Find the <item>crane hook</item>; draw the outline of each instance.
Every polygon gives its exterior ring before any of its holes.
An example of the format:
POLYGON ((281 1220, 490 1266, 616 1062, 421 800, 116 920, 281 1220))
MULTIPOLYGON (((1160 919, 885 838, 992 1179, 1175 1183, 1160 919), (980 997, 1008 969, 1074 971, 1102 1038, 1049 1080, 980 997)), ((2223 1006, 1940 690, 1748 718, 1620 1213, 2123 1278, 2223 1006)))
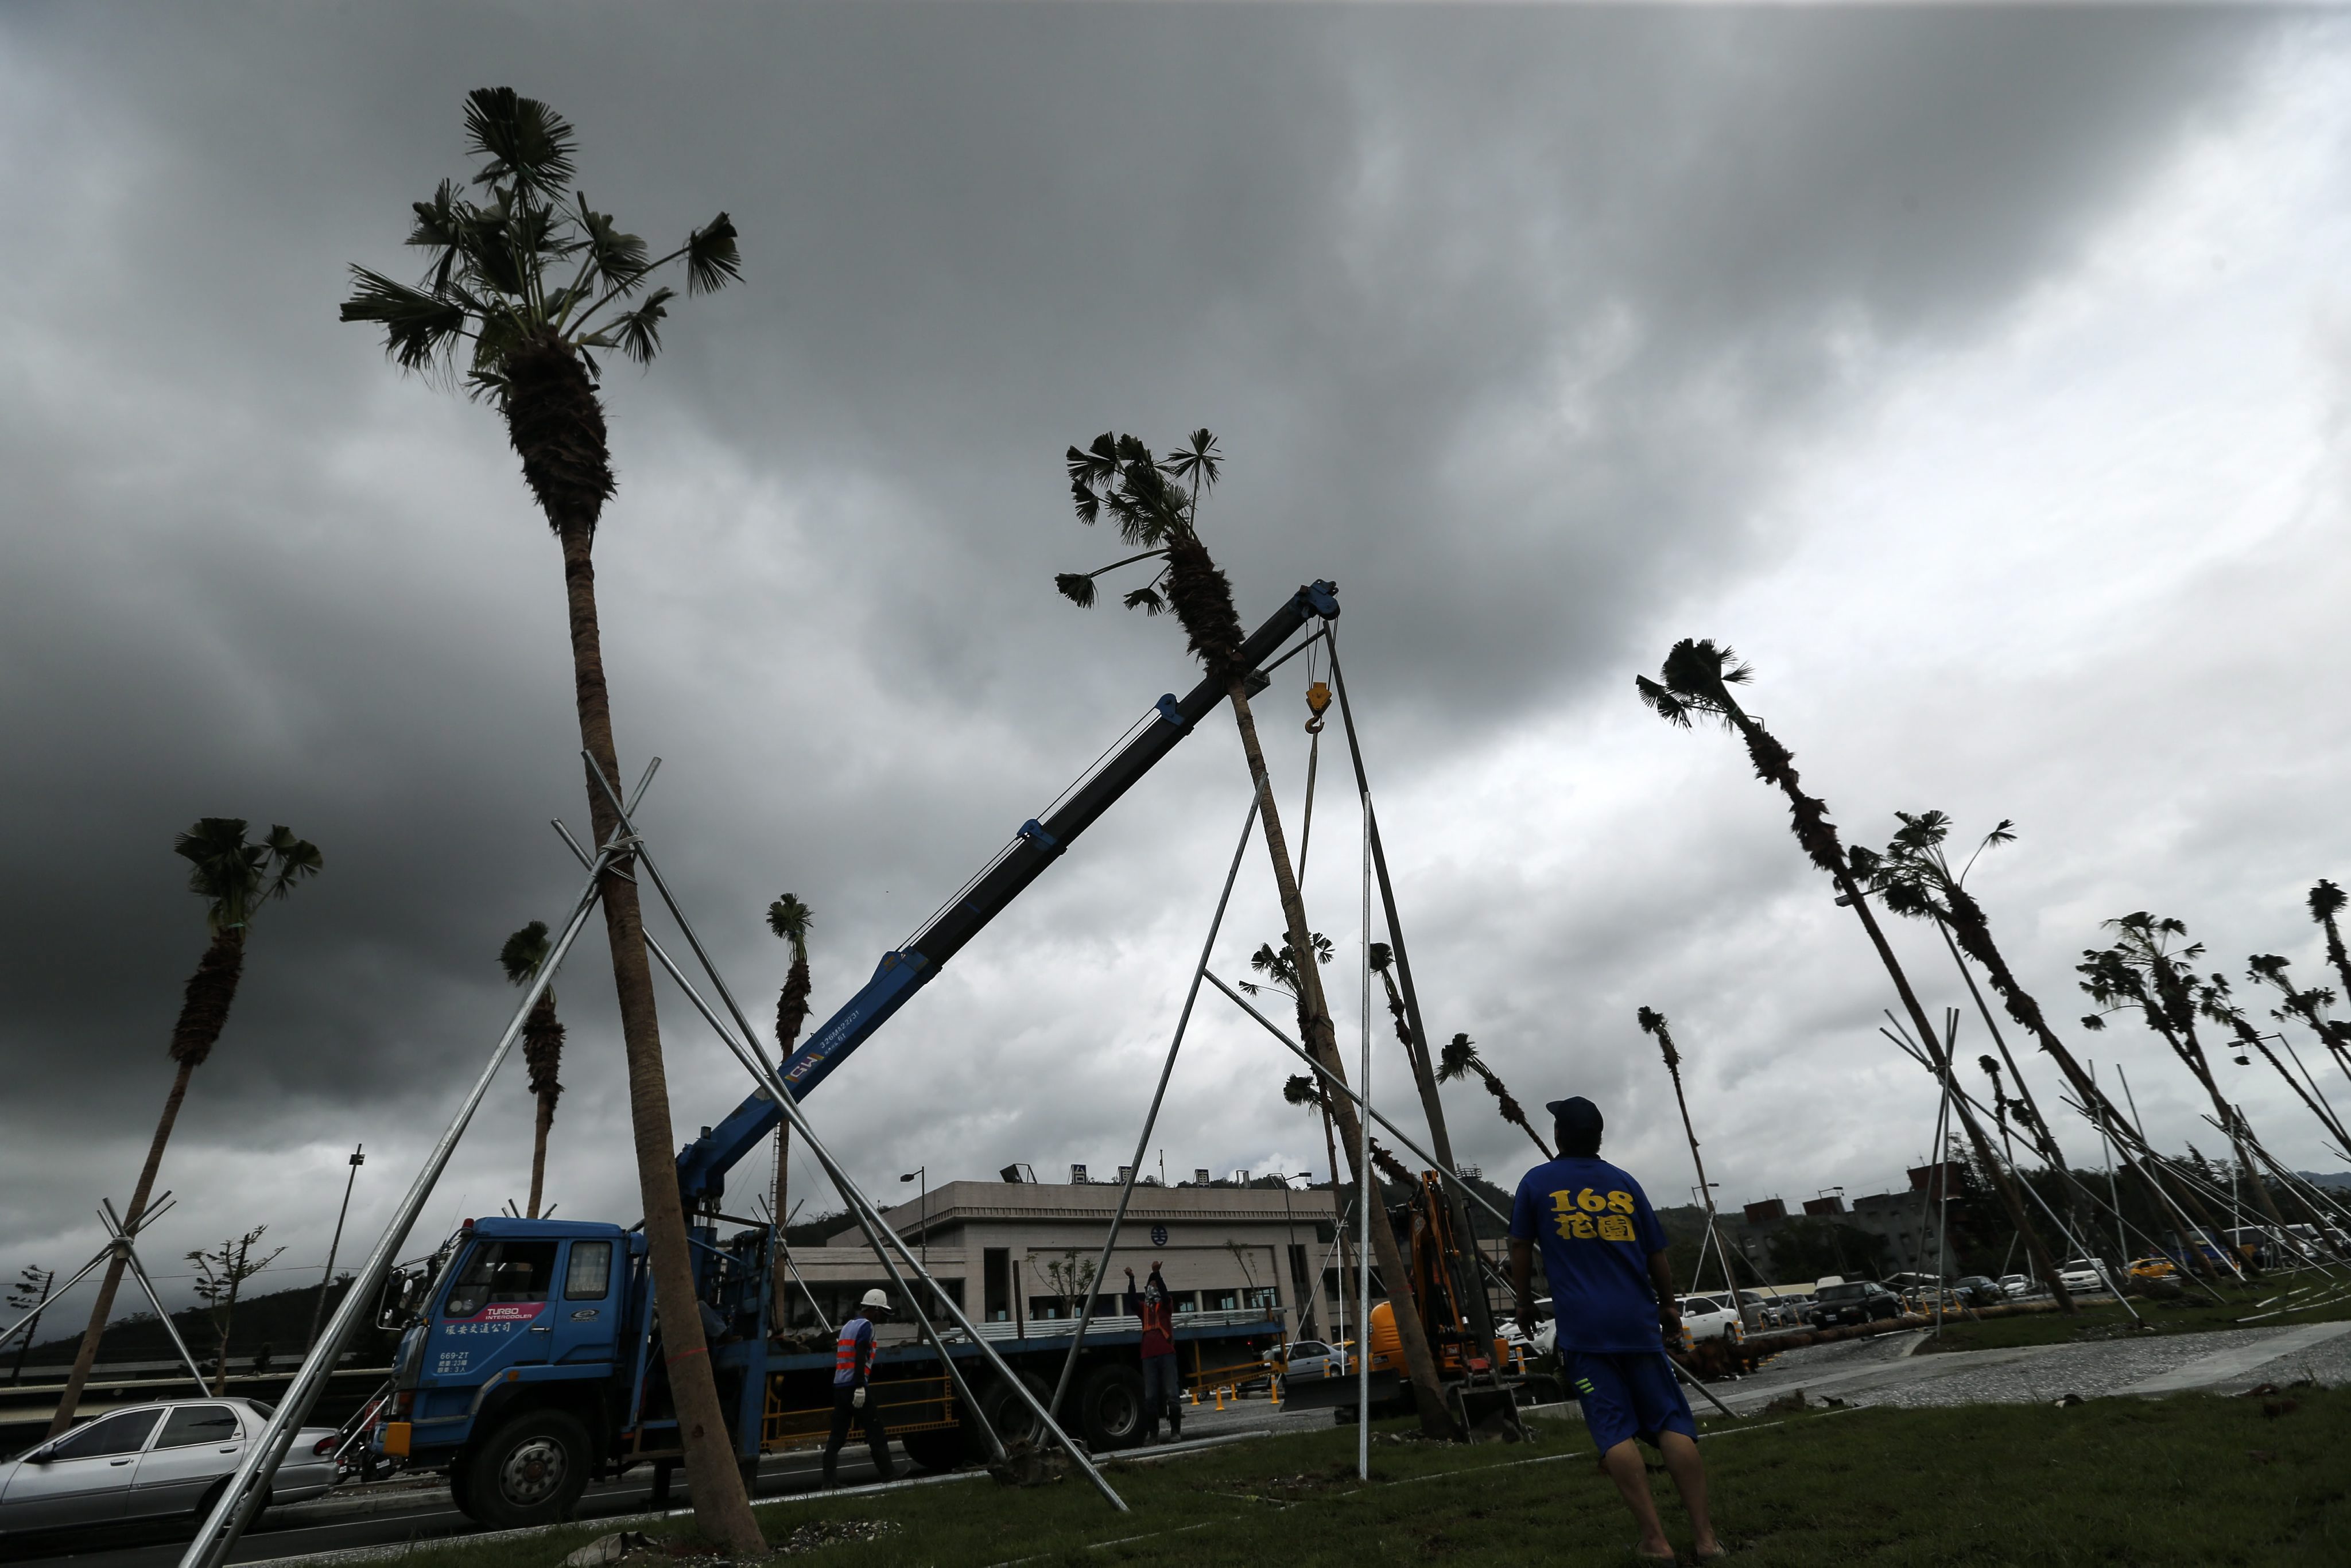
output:
POLYGON ((1324 727, 1324 714, 1332 700, 1329 684, 1320 681, 1312 681, 1308 686, 1306 698, 1311 716, 1304 727, 1308 734, 1319 734, 1324 727))

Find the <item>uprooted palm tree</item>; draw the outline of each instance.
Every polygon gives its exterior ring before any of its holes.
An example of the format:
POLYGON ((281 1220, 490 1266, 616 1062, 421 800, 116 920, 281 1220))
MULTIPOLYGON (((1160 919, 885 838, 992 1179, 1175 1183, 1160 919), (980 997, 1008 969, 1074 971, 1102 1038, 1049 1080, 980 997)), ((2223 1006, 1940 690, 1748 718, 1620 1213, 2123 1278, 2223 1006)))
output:
POLYGON ((1499 1117, 1523 1130, 1548 1160, 1555 1157, 1552 1150, 1529 1120, 1522 1107, 1490 1067, 1484 1061, 1467 1032, 1458 1032, 1441 1048, 1436 1077, 1442 1082, 1457 1082, 1474 1074, 1496 1101, 1499 1117))
MULTIPOLYGON (((1214 434, 1201 427, 1163 461, 1134 436, 1104 433, 1085 448, 1069 447, 1066 465, 1078 520, 1091 526, 1108 515, 1134 555, 1089 573, 1062 573, 1055 579, 1060 592, 1081 607, 1094 603, 1096 577, 1134 561, 1157 561, 1146 584, 1125 594, 1124 603, 1154 615, 1172 611, 1208 679, 1223 687, 1235 717, 1292 952, 1311 949, 1310 927, 1251 712, 1247 682, 1252 673, 1239 658, 1244 638, 1227 578, 1207 549, 1198 529, 1200 502, 1220 476, 1222 460, 1214 434)), ((1422 1428, 1434 1436, 1453 1433, 1424 1325, 1408 1293, 1400 1292, 1395 1303, 1396 1325, 1422 1428)), ((1346 1078, 1316 964, 1298 966, 1305 1050, 1341 1083, 1346 1078)), ((1384 1276, 1400 1281, 1408 1277, 1390 1228, 1374 1226, 1374 1249, 1384 1276)), ((1332 1108, 1351 1162, 1362 1163, 1354 1103, 1336 1094, 1332 1108)))
MULTIPOLYGON (((239 986, 251 925, 265 905, 288 897, 298 883, 320 873, 324 859, 317 847, 278 824, 259 842, 247 841, 246 820, 205 817, 174 840, 173 852, 190 863, 187 888, 204 901, 208 944, 186 987, 168 1050, 176 1071, 124 1216, 134 1234, 149 1202, 160 1165, 195 1070, 207 1061, 227 1021, 239 986)), ((102 1275, 97 1298, 47 1435, 54 1437, 71 1427, 127 1262, 119 1249, 102 1275)))
MULTIPOLYGON (((809 906, 789 892, 769 904, 766 919, 772 934, 788 944, 790 956, 786 979, 779 994, 775 1025, 779 1071, 788 1064, 809 1012, 811 988, 806 941, 813 915, 809 906)), ((788 1220, 789 1119, 779 1118, 777 1128, 772 1205, 778 1242, 770 1266, 775 1276, 771 1292, 780 1323, 784 1312, 788 1262, 780 1237, 788 1220)))
MULTIPOLYGON (((525 1021, 522 1040, 530 1090, 536 1101, 533 1155, 527 1214, 534 1219, 541 1216, 547 1147, 557 1102, 563 1091, 559 1077, 566 1031, 557 1014, 555 994, 551 985, 543 990, 525 1021)), ((512 934, 502 946, 498 959, 510 984, 528 988, 543 967, 553 947, 546 923, 535 920, 512 934)))
MULTIPOLYGON (((497 408, 533 496, 561 550, 580 739, 589 762, 608 784, 589 779, 590 813, 599 844, 611 841, 620 817, 606 790, 622 788, 601 646, 592 548, 602 510, 615 488, 598 386, 599 355, 615 352, 642 366, 656 356, 674 288, 650 287, 667 267, 680 267, 688 295, 715 291, 740 276, 735 225, 723 212, 658 257, 573 186, 577 141, 572 127, 548 104, 497 87, 469 93, 464 112, 468 148, 482 160, 468 185, 444 180, 430 199, 415 204, 408 244, 426 253, 424 271, 414 287, 359 266, 340 318, 381 328, 387 351, 404 371, 460 373, 473 396, 497 408)), ((631 859, 623 856, 604 873, 600 886, 621 1018, 644 1222, 658 1299, 674 1306, 695 1300, 653 983, 631 859)), ((765 1551, 730 1448, 697 1313, 675 1309, 664 1315, 688 1479, 701 1531, 735 1552, 765 1551)))
MULTIPOLYGON (((2191 1186, 2133 1153, 2128 1121, 2054 1030, 2036 999, 2019 981, 1993 938, 1988 915, 1965 884, 1967 874, 1984 850, 2014 841, 2013 821, 2003 820, 1980 841, 1964 864, 1953 871, 1944 849, 1951 823, 1944 812, 1930 810, 1916 814, 1896 812, 1901 828, 1881 856, 1856 845, 1848 854, 1855 878, 1882 895, 1888 908, 1906 916, 1934 919, 1955 949, 1980 967, 2011 1019, 2027 1031, 2058 1066, 2077 1101, 2111 1136, 2127 1168, 2147 1192, 2158 1213, 2180 1208, 2197 1225, 2210 1228, 2210 1217, 2191 1186), (2169 1190, 2160 1183, 2163 1173, 2172 1176, 2169 1190)), ((1993 1038, 2015 1081, 2020 1098, 2011 1103, 2021 1122, 2029 1116, 2039 1149, 2053 1170, 2071 1171, 2027 1080, 1995 1030, 1993 1038)), ((2209 1275, 2212 1268, 2201 1251, 2189 1249, 2191 1266, 2209 1275)), ((2077 1232, 2081 1210, 2074 1207, 2077 1232)))
MULTIPOLYGON (((1731 688, 1750 682, 1753 672, 1731 650, 1705 640, 1684 639, 1668 651, 1657 682, 1636 676, 1636 691, 1645 704, 1667 723, 1687 729, 1698 717, 1714 720, 1740 737, 1758 779, 1780 789, 1789 803, 1792 831, 1809 859, 1835 882, 1842 902, 1854 910, 1894 986, 1924 1050, 1942 1075, 1952 1071, 1943 1046, 1884 934, 1851 867, 1823 800, 1803 792, 1791 752, 1735 699, 1731 688)), ((2075 1309, 2042 1238, 2032 1224, 2011 1176, 1993 1156, 1984 1133, 1962 1100, 1954 1102, 1979 1160, 1989 1170, 2009 1218, 2042 1276, 2049 1279, 2061 1308, 2071 1314, 2075 1309)))
MULTIPOLYGON (((2196 1027, 2201 987, 2191 965, 2204 951, 2202 944, 2185 941, 2187 929, 2181 921, 2140 911, 2103 923, 2117 938, 2112 947, 2085 950, 2080 988, 2104 1009, 2082 1019, 2085 1029, 2104 1030, 2105 1011, 2135 1009, 2209 1093, 2217 1126, 2229 1137, 2239 1166, 2254 1169, 2246 1145, 2254 1138, 2241 1114, 2221 1092, 2196 1027)), ((2284 1222, 2264 1182, 2255 1179, 2250 1184, 2264 1213, 2283 1235, 2284 1222)))

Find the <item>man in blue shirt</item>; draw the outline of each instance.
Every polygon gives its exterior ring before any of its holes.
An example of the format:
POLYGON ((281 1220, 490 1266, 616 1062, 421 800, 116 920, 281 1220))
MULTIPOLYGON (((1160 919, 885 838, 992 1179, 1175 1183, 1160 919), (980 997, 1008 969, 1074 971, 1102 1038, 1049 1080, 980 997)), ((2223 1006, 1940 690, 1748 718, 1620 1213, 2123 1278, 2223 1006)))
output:
POLYGON ((1635 1554, 1646 1560, 1674 1562, 1675 1552, 1664 1533, 1635 1438, 1656 1446, 1689 1516, 1700 1561, 1724 1555, 1707 1514, 1705 1479, 1690 1409, 1663 1346, 1682 1334, 1663 1229, 1641 1187, 1628 1174, 1597 1157, 1604 1121, 1593 1103, 1578 1096, 1549 1103, 1560 1157, 1529 1171, 1518 1186, 1510 1231, 1512 1273, 1520 1326, 1531 1336, 1537 1326, 1531 1284, 1532 1254, 1540 1245, 1552 1293, 1558 1351, 1602 1462, 1640 1525, 1635 1554))

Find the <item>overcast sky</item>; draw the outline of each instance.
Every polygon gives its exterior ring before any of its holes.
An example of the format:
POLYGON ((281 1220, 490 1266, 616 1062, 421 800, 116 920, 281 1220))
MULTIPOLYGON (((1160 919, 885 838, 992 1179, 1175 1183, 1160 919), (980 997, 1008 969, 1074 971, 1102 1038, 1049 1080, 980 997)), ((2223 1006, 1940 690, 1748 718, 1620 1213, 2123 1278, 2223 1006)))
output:
MULTIPOLYGON (((726 208, 741 228, 743 285, 676 308, 662 360, 606 382, 619 489, 598 541, 603 626, 623 768, 666 759, 643 822, 737 987, 764 1013, 786 965, 760 912, 787 889, 812 904, 818 1017, 1159 695, 1196 681, 1172 622, 1063 604, 1050 579, 1115 553, 1071 518, 1059 454, 1110 426, 1162 444, 1205 423, 1229 455, 1202 525, 1252 626, 1310 577, 1340 583, 1342 640, 1432 1031, 1467 1030, 1522 1101, 1588 1092, 1611 1116, 1609 1153, 1671 1202, 1695 1179, 1639 1005, 1672 1018, 1724 1199, 1896 1186, 1930 1142, 1934 1085, 1876 1034, 1886 977, 1727 737, 1667 730, 1632 695, 1677 636, 1726 639, 1758 665, 1754 699, 1853 841, 1884 842, 1898 808, 2021 827, 1970 882, 2052 1016, 2081 1014, 2072 966, 2113 915, 2177 914, 2231 975, 2267 950, 2323 978, 2302 896, 2319 875, 2351 883, 2344 427, 2351 325, 2351 26, 2319 13, 1119 6, 563 8, 13 5, 0 18, 0 694, 18 889, 0 908, 0 1273, 86 1258, 99 1196, 126 1197, 171 1073, 163 1045, 205 934, 170 841, 202 814, 286 822, 323 847, 326 874, 256 922, 237 1009, 171 1145, 159 1260, 258 1223, 315 1269, 351 1145, 368 1146, 346 1257, 363 1250, 506 1021, 501 938, 570 899, 577 874, 546 820, 583 818, 559 560, 492 412, 397 372, 336 310, 352 261, 405 275, 407 204, 466 172, 459 100, 491 83, 548 99, 580 126, 583 190, 658 245, 726 208)), ((1248 799, 1238 747, 1223 716, 1191 739, 809 1102, 816 1124, 876 1187, 1126 1159, 1248 799)), ((1203 1003, 1152 1149, 1169 1169, 1324 1169, 1320 1131, 1279 1095, 1289 1060, 1215 998, 1203 1003)), ((549 1176, 563 1218, 637 1218, 620 1051, 600 924, 559 980, 571 1034, 549 1176)), ((1355 816, 1338 754, 1325 757, 1307 894, 1351 1043, 1361 941, 1355 816)), ((526 1190, 530 1107, 518 1059, 495 1087, 410 1249, 526 1190)), ((2156 1140, 2211 1144, 2196 1086, 2142 1029, 2069 1034, 2126 1068, 2156 1140)), ((720 1118, 747 1084, 673 992, 663 1013, 678 1134, 720 1118)), ((2340 1167, 2267 1068, 2222 1070, 2275 1148, 2305 1168, 2340 1167)), ((1258 706, 1293 837, 1305 773, 1303 672, 1288 665, 1258 706)), ((1533 1153, 1473 1086, 1446 1091, 1457 1150, 1508 1183, 1533 1153)), ((1217 964, 1233 973, 1280 922, 1261 851, 1246 862, 1217 964)), ((1966 999, 1930 932, 1894 933, 1930 1010, 1966 999)), ((1374 1089, 1401 1106, 1407 1081, 1385 1042, 1374 1089)))

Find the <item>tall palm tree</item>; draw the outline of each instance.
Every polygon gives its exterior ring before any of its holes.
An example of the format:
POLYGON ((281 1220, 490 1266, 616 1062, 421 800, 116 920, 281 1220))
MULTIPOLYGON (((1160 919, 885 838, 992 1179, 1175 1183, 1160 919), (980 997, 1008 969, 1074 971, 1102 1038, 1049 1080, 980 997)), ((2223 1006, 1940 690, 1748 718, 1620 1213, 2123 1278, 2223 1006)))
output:
MULTIPOLYGON (((1698 1183, 1698 1191, 1708 1228, 1708 1240, 1711 1242, 1722 1265, 1726 1288, 1736 1291, 1736 1281, 1731 1273, 1729 1250, 1724 1247, 1719 1230, 1712 1186, 1706 1175, 1679 1070, 1681 1060, 1666 1016, 1644 1005, 1636 1009, 1636 1023, 1641 1030, 1656 1040, 1672 1082, 1698 1183)), ((1704 1260, 1702 1252, 1693 1270, 1689 1289, 1696 1291, 1704 1260)))
POLYGON ((2351 950, 2347 950, 2336 919, 2350 895, 2330 880, 2321 878, 2307 895, 2307 906, 2314 922, 2320 925, 2325 936, 2327 956, 2342 984, 2346 998, 2351 998, 2351 950))
POLYGON ((2271 1050, 2267 1039, 2233 999, 2226 976, 2216 973, 2199 989, 2198 1009, 2204 1017, 2231 1030, 2240 1047, 2235 1061, 2240 1065, 2250 1065, 2249 1051, 2258 1052, 2285 1081, 2347 1157, 2351 1157, 2351 1134, 2323 1098, 2315 1097, 2271 1050))
MULTIPOLYGON (((1669 651, 1656 682, 1636 675, 1636 691, 1646 705, 1669 724, 1687 729, 1697 717, 1715 720, 1741 737, 1758 779, 1780 789, 1789 803, 1792 831, 1807 856, 1836 883, 1841 902, 1854 910, 1896 988, 1923 1047, 1944 1075, 1952 1071, 1942 1044, 1883 932, 1849 863, 1823 800, 1804 793, 1790 751, 1737 701, 1730 688, 1750 683, 1753 672, 1729 648, 1706 640, 1683 639, 1669 651)), ((2071 1314, 2075 1309, 2043 1241, 2029 1218, 2010 1173, 1994 1159, 1984 1133, 1962 1100, 1954 1102, 1979 1160, 1988 1170, 2011 1221, 2042 1274, 2049 1280, 2061 1308, 2071 1314)))
MULTIPOLYGON (((167 1051, 176 1070, 146 1157, 124 1213, 133 1233, 149 1203, 160 1165, 194 1071, 207 1061, 225 1025, 238 988, 251 924, 265 905, 288 897, 298 883, 320 873, 324 860, 318 847, 277 824, 258 842, 247 841, 247 822, 243 819, 204 818, 174 840, 173 852, 190 863, 187 888, 204 901, 208 945, 188 982, 167 1051)), ((106 1269, 75 1361, 68 1375, 47 1436, 56 1437, 70 1427, 104 1332, 127 1261, 119 1250, 106 1269)))
MULTIPOLYGON (((736 227, 723 212, 659 257, 574 189, 576 134, 549 104, 496 87, 470 92, 464 110, 468 149, 482 160, 470 183, 484 199, 444 179, 429 200, 415 204, 408 243, 426 253, 427 267, 414 287, 360 266, 340 319, 381 328, 388 354, 407 372, 455 371, 461 355, 470 394, 498 408, 531 491, 561 549, 580 739, 590 763, 616 791, 622 787, 596 607, 593 544, 602 508, 615 488, 597 381, 598 355, 613 350, 642 365, 654 358, 674 288, 647 287, 673 263, 682 267, 688 295, 715 291, 740 276, 736 227)), ((663 1314, 689 1484, 702 1532, 737 1553, 765 1550, 728 1443, 695 1300, 654 995, 631 860, 624 856, 604 873, 601 887, 629 1076, 632 1126, 651 1261, 663 1314)), ((590 818, 600 844, 618 829, 618 810, 592 778, 588 789, 590 818)))
MULTIPOLYGON (((2005 819, 1986 835, 1965 864, 1953 872, 1943 848, 1951 824, 1943 812, 1931 810, 1915 814, 1896 812, 1902 827, 1881 857, 1857 846, 1849 852, 1854 872, 1897 914, 1935 919, 1956 950, 1980 966, 2012 1020, 2027 1031, 2059 1067, 2078 1103, 2100 1123, 2136 1180, 2145 1186, 2157 1212, 2181 1208, 2194 1224, 2210 1230, 2214 1223, 2199 1197, 2175 1173, 2144 1162, 2133 1151, 2128 1122, 2082 1062, 2056 1034, 2036 999, 2019 981, 1993 938, 1986 911, 1965 885, 1966 875, 1983 850, 2013 841, 2013 822, 2005 819), (2162 1173, 2172 1176, 2168 1190, 2159 1182, 2162 1173)), ((2054 1170, 2071 1171, 2024 1075, 2011 1058, 2008 1062, 2022 1098, 2015 1107, 2021 1115, 2029 1112, 2041 1150, 2054 1170)), ((2201 1273, 2213 1271, 2201 1251, 2190 1249, 2190 1263, 2201 1273)), ((2075 1230, 2081 1230, 2079 1207, 2075 1207, 2075 1230)))
POLYGON ((1482 1060, 1467 1032, 1458 1032, 1440 1051, 1437 1076, 1439 1082, 1456 1082, 1474 1074, 1497 1102, 1497 1110, 1501 1118, 1524 1131, 1547 1160, 1555 1157, 1552 1150, 1533 1126, 1523 1109, 1492 1069, 1482 1060))
MULTIPOLYGON (((1271 943, 1264 943, 1250 956, 1251 970, 1268 977, 1265 982, 1292 996, 1302 1035, 1306 1022, 1293 953, 1286 942, 1277 950, 1271 943)), ((1337 1181, 1337 1160, 1331 1099, 1323 1092, 1320 1081, 1309 1075, 1297 1075, 1285 1082, 1284 1098, 1292 1104, 1308 1104, 1295 1092, 1297 1084, 1304 1083, 1313 1092, 1311 1103, 1321 1112, 1332 1180, 1337 1181)), ((1332 958, 1332 944, 1322 933, 1312 933, 1311 941, 1318 963, 1327 965, 1332 958)), ((1251 995, 1260 994, 1264 985, 1243 980, 1238 988, 1251 995)))
MULTIPOLYGON (((1222 460, 1214 434, 1200 427, 1163 461, 1134 436, 1104 433, 1083 450, 1071 445, 1065 457, 1078 520, 1092 526, 1107 512, 1134 555, 1095 572, 1057 575, 1056 588, 1081 608, 1094 602, 1096 577, 1131 561, 1159 561, 1147 584, 1126 594, 1124 603, 1154 615, 1172 611, 1210 681, 1223 685, 1236 721, 1292 952, 1311 950, 1311 930, 1251 712, 1247 684, 1251 673, 1238 657, 1244 638, 1228 581, 1197 531, 1200 501, 1220 476, 1222 460)), ((1426 1330, 1410 1295, 1399 1286, 1391 1300, 1420 1423, 1432 1435, 1452 1434, 1426 1330)), ((1305 1049, 1342 1083, 1346 1078, 1316 964, 1298 967, 1305 1049)), ((1358 1181, 1365 1179, 1354 1103, 1334 1095, 1333 1112, 1358 1181)), ((1410 1278, 1390 1227, 1373 1226, 1374 1251, 1384 1279, 1401 1282, 1410 1278)))
MULTIPOLYGON (((555 992, 550 985, 540 996, 524 1023, 523 1044, 530 1090, 536 1100, 534 1144, 528 1208, 528 1218, 539 1218, 543 1197, 546 1153, 557 1101, 563 1090, 558 1076, 567 1031, 557 1017, 555 992)), ((500 948, 499 960, 509 983, 525 988, 536 978, 552 950, 547 924, 535 920, 512 934, 500 948)))
MULTIPOLYGON (((809 1012, 811 988, 806 940, 813 915, 810 907, 789 892, 769 904, 766 919, 772 934, 788 943, 790 956, 786 980, 780 991, 775 1024, 779 1067, 788 1062, 809 1012)), ((779 1118, 776 1132, 773 1214, 778 1239, 771 1263, 771 1295, 779 1324, 783 1322, 787 1283, 787 1263, 781 1238, 789 1218, 787 1204, 789 1120, 779 1118)))
MULTIPOLYGON (((2245 1145, 2253 1138, 2250 1128, 2220 1090, 2195 1025, 2199 1015, 2199 982, 2190 965, 2205 951, 2199 942, 2174 946, 2173 939, 2187 937, 2184 922, 2140 911, 2103 923, 2118 936, 2109 948, 2085 950, 2080 988, 2105 1010, 2135 1009, 2209 1093, 2218 1125, 2229 1136, 2239 1166, 2250 1171, 2254 1168, 2245 1145)), ((2250 1184, 2264 1213, 2283 1234, 2284 1224, 2265 1183, 2257 1178, 2250 1184)), ((2104 1013, 2085 1016, 2084 1027, 2095 1030, 2105 1029, 2104 1013)))

